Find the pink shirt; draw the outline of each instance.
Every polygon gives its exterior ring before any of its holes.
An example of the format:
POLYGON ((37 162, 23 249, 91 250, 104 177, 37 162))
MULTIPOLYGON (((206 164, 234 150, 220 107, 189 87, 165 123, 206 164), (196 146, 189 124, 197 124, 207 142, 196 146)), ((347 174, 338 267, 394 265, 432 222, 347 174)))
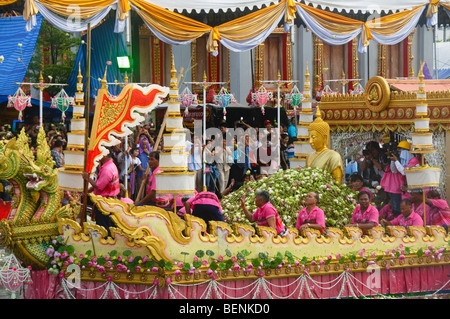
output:
POLYGON ((220 203, 220 202, 216 194, 211 192, 200 192, 202 193, 198 193, 195 197, 191 198, 187 201, 191 206, 191 210, 193 210, 195 205, 197 204, 210 205, 218 207, 220 212, 222 213, 222 209, 220 203))
POLYGON ((412 212, 412 213, 405 219, 402 214, 401 214, 391 221, 392 226, 404 226, 402 227, 411 226, 423 226, 423 221, 419 214, 418 214, 413 211, 412 212))
POLYGON ((389 221, 394 219, 395 217, 392 212, 392 208, 387 204, 379 211, 379 218, 381 219, 385 219, 389 221))
POLYGON ((376 207, 372 205, 369 205, 369 206, 363 214, 361 211, 361 206, 357 205, 352 215, 351 223, 353 224, 358 223, 363 223, 374 222, 376 227, 377 226, 378 226, 379 213, 376 207))
MULTIPOLYGON (((430 211, 430 213, 431 225, 435 225, 439 226, 450 225, 450 209, 448 205, 447 201, 440 199, 429 199, 433 205, 430 211)), ((428 217, 427 215, 427 219, 428 221, 428 217)))
POLYGON ((316 206, 308 213, 306 207, 304 208, 299 212, 297 222, 295 228, 299 229, 301 225, 306 224, 304 223, 318 224, 323 227, 321 231, 322 234, 325 228, 325 216, 323 210, 316 206))
POLYGON ((276 219, 276 228, 277 234, 278 234, 284 230, 284 226, 280 217, 275 207, 269 202, 268 202, 262 206, 256 209, 252 216, 256 221, 259 227, 260 226, 265 226, 269 227, 267 220, 267 219, 271 217, 275 217, 276 219))
MULTIPOLYGON (((412 206, 412 210, 418 214, 422 219, 423 220, 423 205, 421 202, 416 208, 413 202, 412 206)), ((426 220, 426 225, 431 225, 431 208, 429 205, 425 204, 426 220)))
POLYGON ((118 170, 112 159, 111 159, 106 162, 100 167, 96 182, 96 187, 93 192, 95 195, 99 195, 105 197, 111 197, 116 196, 120 193, 119 175, 118 170))
MULTIPOLYGON (((156 181, 155 174, 163 172, 158 166, 152 173, 149 177, 149 181, 147 187, 147 193, 148 193, 153 190, 156 191, 156 181)), ((164 196, 164 195, 157 194, 154 200, 154 202, 165 202, 169 200, 169 198, 164 196)))

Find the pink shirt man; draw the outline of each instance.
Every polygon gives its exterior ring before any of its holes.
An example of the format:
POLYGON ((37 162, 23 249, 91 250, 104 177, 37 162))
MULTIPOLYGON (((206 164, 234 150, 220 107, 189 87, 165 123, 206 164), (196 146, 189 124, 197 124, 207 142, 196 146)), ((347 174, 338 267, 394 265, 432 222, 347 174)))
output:
POLYGON ((96 187, 93 192, 95 195, 99 195, 105 197, 111 197, 116 196, 120 193, 119 175, 118 170, 112 159, 110 159, 101 166, 99 170, 98 176, 96 182, 96 187))
POLYGON ((396 226, 404 226, 402 227, 411 226, 423 226, 423 221, 419 214, 418 214, 413 211, 412 211, 410 215, 405 219, 402 214, 398 215, 395 219, 391 221, 391 225, 396 226))
POLYGON ((273 205, 269 202, 267 202, 267 203, 260 207, 256 209, 252 216, 257 222, 258 226, 265 226, 269 227, 267 220, 267 218, 275 216, 276 220, 276 228, 277 234, 279 234, 284 230, 284 226, 280 217, 277 211, 273 205))
POLYGON ((298 229, 301 225, 305 223, 318 224, 324 228, 321 231, 322 234, 325 229, 325 216, 323 210, 316 206, 308 213, 310 214, 307 213, 307 209, 306 207, 302 209, 299 213, 295 227, 298 229))
POLYGON ((370 205, 364 213, 361 212, 361 206, 357 205, 352 215, 351 223, 354 224, 372 222, 374 222, 376 227, 377 225, 378 227, 379 213, 375 206, 371 205, 370 205))
POLYGON ((211 192, 200 192, 202 193, 198 193, 195 197, 190 198, 187 202, 191 205, 191 210, 193 210, 195 205, 197 204, 212 205, 218 207, 219 210, 222 214, 222 209, 220 203, 220 202, 216 194, 211 192))

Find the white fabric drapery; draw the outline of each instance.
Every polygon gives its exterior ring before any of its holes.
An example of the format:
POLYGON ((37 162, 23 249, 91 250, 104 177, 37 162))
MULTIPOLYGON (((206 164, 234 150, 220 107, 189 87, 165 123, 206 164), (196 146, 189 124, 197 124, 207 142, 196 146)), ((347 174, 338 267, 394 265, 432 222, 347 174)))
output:
POLYGON ((80 32, 86 30, 89 22, 91 26, 95 26, 103 20, 113 7, 111 6, 106 7, 97 14, 88 19, 83 20, 85 21, 77 20, 69 20, 68 18, 64 18, 54 13, 43 5, 37 1, 35 1, 37 8, 38 6, 39 11, 47 21, 57 28, 65 32, 80 32))

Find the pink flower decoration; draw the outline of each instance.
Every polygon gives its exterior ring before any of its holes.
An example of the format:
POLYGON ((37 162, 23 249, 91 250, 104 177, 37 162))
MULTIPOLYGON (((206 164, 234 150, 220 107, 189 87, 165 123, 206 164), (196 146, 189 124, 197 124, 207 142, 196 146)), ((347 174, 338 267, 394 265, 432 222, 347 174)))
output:
POLYGON ((175 270, 174 274, 175 276, 179 276, 181 273, 182 272, 178 269, 176 270, 175 270))
POLYGON ((153 281, 153 285, 157 286, 159 283, 158 279, 155 278, 153 281))
POLYGON ((156 273, 157 271, 158 273, 158 267, 153 267, 152 270, 152 272, 156 273))
POLYGON ((172 281, 170 277, 166 279, 167 286, 168 284, 169 286, 172 282, 172 281))
POLYGON ((341 254, 337 253, 339 254, 336 254, 336 259, 339 260, 341 259, 341 254))
POLYGON ((332 255, 330 253, 327 257, 328 260, 331 260, 332 259, 332 255))

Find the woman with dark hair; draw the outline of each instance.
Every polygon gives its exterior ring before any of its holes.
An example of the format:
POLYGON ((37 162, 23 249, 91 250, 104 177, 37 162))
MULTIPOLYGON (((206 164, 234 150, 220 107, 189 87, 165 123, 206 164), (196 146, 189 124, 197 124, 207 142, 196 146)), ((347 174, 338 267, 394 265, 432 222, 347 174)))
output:
POLYGON ((370 195, 367 191, 362 191, 358 193, 357 197, 359 205, 356 206, 354 211, 352 215, 351 224, 345 225, 348 227, 357 227, 363 230, 363 232, 369 230, 374 227, 378 226, 379 214, 377 208, 370 203, 370 195))
POLYGON ((325 215, 322 209, 320 209, 317 205, 319 201, 319 196, 316 192, 311 192, 306 195, 305 203, 306 207, 300 210, 298 217, 297 222, 295 227, 299 230, 302 231, 308 228, 317 229, 322 233, 325 229, 325 215))

